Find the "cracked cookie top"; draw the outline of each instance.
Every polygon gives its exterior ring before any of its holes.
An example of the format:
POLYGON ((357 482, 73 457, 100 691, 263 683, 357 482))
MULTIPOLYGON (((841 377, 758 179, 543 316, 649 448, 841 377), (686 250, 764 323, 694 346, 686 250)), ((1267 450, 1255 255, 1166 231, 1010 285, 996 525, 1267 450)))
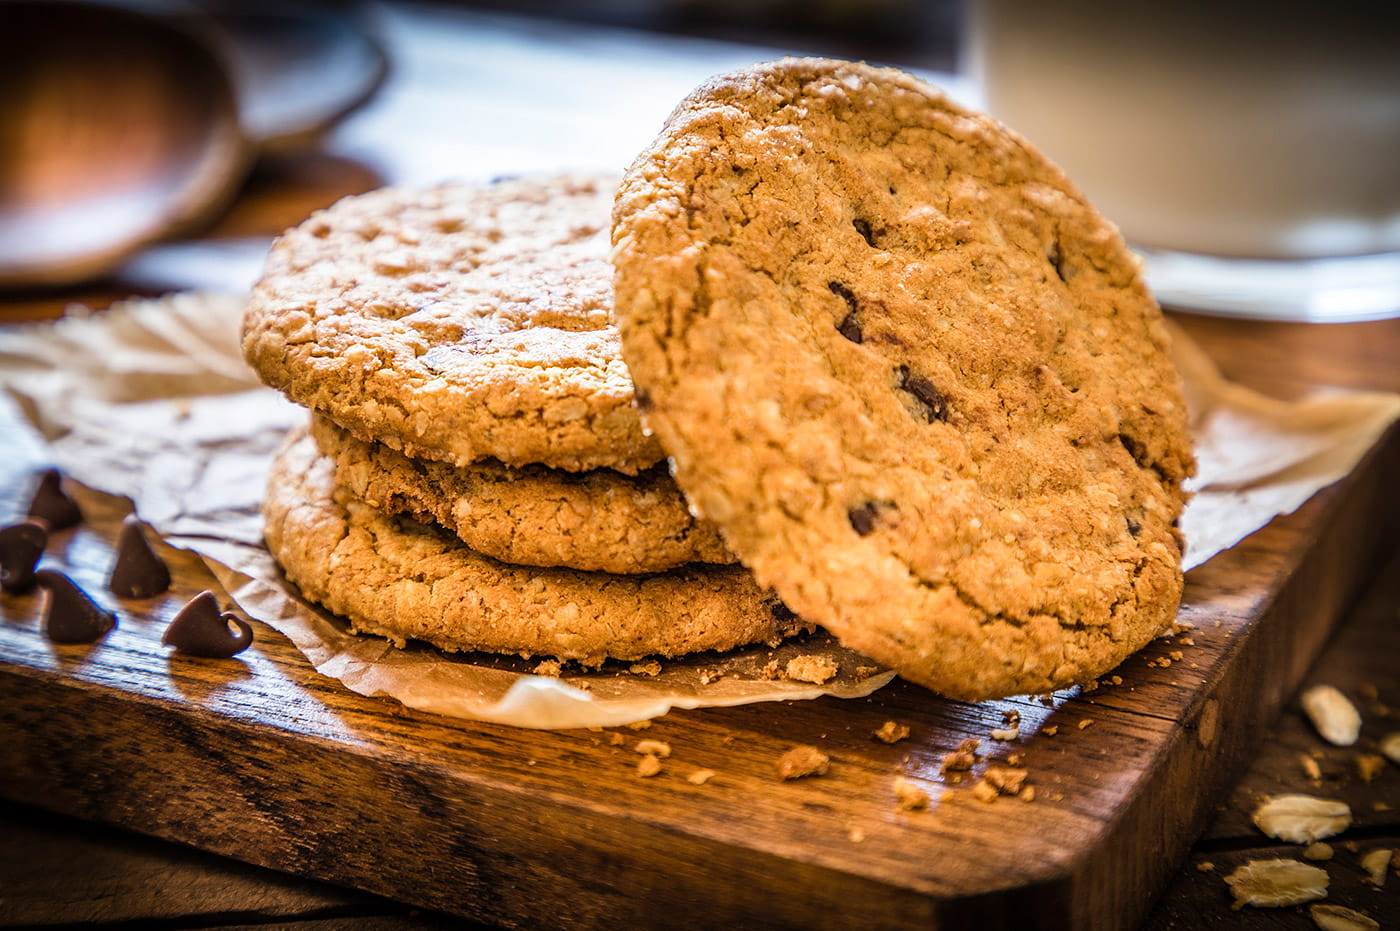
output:
POLYGON ((357 435, 414 456, 464 465, 488 457, 513 465, 536 462, 573 471, 607 466, 632 475, 662 459, 661 449, 641 429, 613 323, 607 225, 616 179, 562 177, 503 181, 488 185, 452 184, 415 192, 390 188, 342 200, 278 239, 244 315, 243 354, 264 381, 357 435))
POLYGON ((994 120, 962 109, 911 75, 849 62, 787 59, 714 78, 681 102, 654 143, 630 167, 618 192, 613 228, 617 319, 643 417, 673 459, 675 479, 702 516, 718 524, 740 559, 802 616, 826 626, 847 645, 948 696, 970 699, 1044 691, 1080 682, 1109 669, 1173 623, 1182 587, 1177 519, 1185 499, 1180 483, 1193 469, 1184 402, 1161 317, 1123 240, 1054 165, 994 120))

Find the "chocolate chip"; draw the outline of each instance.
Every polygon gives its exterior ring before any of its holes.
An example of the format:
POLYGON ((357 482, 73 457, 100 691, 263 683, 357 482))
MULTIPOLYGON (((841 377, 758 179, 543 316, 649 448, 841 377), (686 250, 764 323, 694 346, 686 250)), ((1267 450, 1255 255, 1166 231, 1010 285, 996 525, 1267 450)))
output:
POLYGON ((62 484, 62 477, 59 471, 51 468, 42 473, 28 509, 28 516, 44 520, 51 530, 63 530, 81 523, 83 516, 76 502, 63 491, 62 484))
POLYGON ((35 581, 34 570, 46 547, 48 536, 45 523, 30 519, 0 529, 0 589, 11 592, 22 592, 32 587, 35 581))
POLYGON ((1046 252, 1047 259, 1054 269, 1058 277, 1063 281, 1067 281, 1066 271, 1064 266, 1062 253, 1059 240, 1057 239, 1051 243, 1046 252))
POLYGON ((781 601, 774 600, 769 603, 770 613, 774 619, 781 622, 786 622, 796 619, 797 615, 781 601))
POLYGON ((871 224, 866 220, 862 218, 855 218, 852 222, 855 229, 870 246, 878 248, 876 240, 877 233, 872 228, 871 224))
POLYGON ((848 519, 853 529, 861 536, 867 536, 874 530, 877 511, 874 503, 867 502, 848 510, 848 519))
POLYGON ((177 652, 208 658, 229 658, 247 648, 252 643, 253 633, 250 625, 234 615, 220 612, 218 601, 212 592, 204 591, 197 595, 178 612, 164 633, 162 643, 174 647, 177 652), (230 622, 239 629, 236 634, 229 629, 230 622))
POLYGON ((1119 432, 1118 439, 1139 467, 1148 468, 1148 452, 1146 446, 1136 438, 1128 434, 1119 432))
POLYGON ((919 403, 927 422, 947 421, 949 416, 949 403, 947 398, 927 379, 920 375, 912 374, 906 365, 899 368, 900 381, 899 386, 914 397, 919 403))
POLYGON ((1136 538, 1139 534, 1141 530, 1141 523, 1130 517, 1126 517, 1126 524, 1128 531, 1132 537, 1136 538))
POLYGON ((652 406, 652 400, 649 393, 639 388, 634 388, 634 396, 636 404, 639 410, 644 411, 650 410, 652 406))
POLYGON ((169 590, 172 575, 163 560, 154 552, 145 535, 140 520, 133 514, 129 514, 123 521, 118 537, 116 559, 109 580, 108 589, 120 597, 135 598, 148 598, 169 590))
POLYGON ((101 638, 116 626, 116 615, 104 609, 65 574, 51 570, 39 570, 36 574, 37 582, 48 592, 43 615, 43 625, 47 637, 55 643, 91 643, 101 638))
POLYGON ((845 301, 849 308, 848 312, 836 329, 845 338, 858 344, 863 342, 863 334, 859 319, 859 305, 856 297, 843 283, 832 281, 827 284, 830 291, 845 301))

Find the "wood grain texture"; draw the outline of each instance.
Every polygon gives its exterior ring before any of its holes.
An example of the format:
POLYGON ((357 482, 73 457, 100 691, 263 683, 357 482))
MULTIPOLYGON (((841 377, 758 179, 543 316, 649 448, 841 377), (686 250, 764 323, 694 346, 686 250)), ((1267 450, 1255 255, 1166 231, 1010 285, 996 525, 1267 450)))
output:
MULTIPOLYGON (((51 646, 38 631, 38 597, 0 595, 0 797, 506 926, 589 927, 630 922, 645 926, 892 927, 1133 927, 1167 882, 1342 613, 1378 548, 1397 539, 1400 498, 1388 484, 1400 463, 1400 439, 1394 431, 1354 475, 1191 575, 1182 615, 1196 630, 1150 646, 1117 671, 1123 684, 983 705, 952 703, 900 682, 870 697, 675 713, 643 731, 537 733, 436 717, 356 695, 314 672, 285 639, 259 624, 255 646, 230 662, 171 657, 158 639, 183 600, 214 582, 194 557, 172 553, 177 589, 151 602, 118 602, 103 587, 123 501, 85 493, 91 524, 58 536, 45 556, 122 614, 119 628, 94 647, 51 646), (967 737, 981 738, 990 759, 1021 753, 1037 798, 982 803, 938 774, 942 756, 967 737), (777 757, 796 743, 814 743, 833 757, 829 775, 784 784, 774 776, 777 757), (636 777, 634 743, 642 737, 666 740, 675 752, 651 780, 636 777), (930 791, 930 811, 900 813, 893 804, 897 773, 930 791), (986 740, 1011 709, 1022 716, 1022 739, 1014 744, 986 740), (889 718, 910 726, 910 739, 887 746, 869 735, 889 718), (701 787, 684 778, 699 767, 717 772, 701 787)), ((430 54, 431 81, 397 86, 362 116, 385 131, 354 150, 282 155, 257 174, 219 233, 270 235, 339 195, 394 181, 395 154, 427 147, 485 164, 518 136, 490 122, 492 114, 532 113, 532 126, 561 117, 554 93, 571 75, 543 72, 533 44, 565 49, 540 28, 493 59, 503 75, 528 74, 530 81, 494 80, 483 97, 470 55, 430 54), (422 123, 450 98, 454 118, 422 123), (439 74, 459 60, 467 73, 439 74)), ((1287 397, 1326 383, 1400 391, 1400 321, 1323 327, 1180 317, 1232 379, 1287 397)), ((134 292, 121 278, 89 287, 0 298, 0 322, 57 316, 74 299, 97 308, 134 292)), ((10 422, 0 422, 0 518, 18 516, 42 455, 10 422)), ((161 278, 174 286, 199 277, 173 259, 161 278)), ((456 50, 445 30, 426 45, 456 50)))
MULTIPOLYGON (((1153 645, 1119 669, 1122 685, 979 705, 946 701, 902 682, 860 701, 825 700, 673 714, 613 745, 609 734, 584 731, 543 733, 444 719, 354 695, 312 671, 286 640, 260 625, 255 646, 230 662, 174 657, 158 643, 164 625, 188 596, 214 583, 194 557, 168 550, 177 582, 172 594, 147 602, 115 600, 104 588, 124 501, 83 491, 87 525, 56 536, 45 562, 65 569, 122 617, 118 629, 94 646, 50 645, 39 632, 39 595, 4 595, 0 645, 0 795, 259 863, 499 924, 585 927, 621 922, 790 927, 1010 925, 1128 927, 1143 913, 1327 635, 1380 538, 1381 486, 1396 454, 1395 435, 1356 474, 1191 576, 1182 617, 1196 629, 1153 645), (966 737, 982 738, 990 760, 1021 754, 1037 799, 982 803, 938 774, 943 755, 966 737), (777 757, 796 743, 816 744, 833 757, 828 776, 785 783, 774 775, 777 757), (675 750, 658 777, 636 776, 638 738, 665 739, 675 750), (894 803, 894 776, 902 773, 934 797, 927 812, 899 812, 894 803), (1021 714, 1023 738, 1014 744, 986 740, 1010 709, 1021 714), (911 739, 889 746, 870 737, 887 718, 910 725, 911 739), (701 787, 684 778, 699 767, 717 772, 701 787), (1166 669, 1153 664, 1174 650, 1183 658, 1166 669)), ((9 513, 18 514, 37 466, 34 448, 16 443, 0 471, 9 513)))

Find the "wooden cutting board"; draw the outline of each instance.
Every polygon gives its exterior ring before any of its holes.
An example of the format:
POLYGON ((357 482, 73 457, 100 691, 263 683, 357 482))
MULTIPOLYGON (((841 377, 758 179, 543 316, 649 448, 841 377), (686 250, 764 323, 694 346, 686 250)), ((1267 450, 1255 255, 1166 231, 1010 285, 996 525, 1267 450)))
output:
MULTIPOLYGON (((973 927, 1131 927, 1140 919, 1328 635, 1400 514, 1384 483, 1400 463, 1400 432, 1393 430, 1350 477, 1190 575, 1180 620, 1192 629, 1149 646, 1093 691, 975 704, 946 701, 900 681, 865 699, 782 703, 670 714, 643 730, 536 732, 437 717, 357 695, 315 672, 285 638, 258 624, 256 645, 231 661, 177 658, 159 644, 164 625, 191 595, 216 584, 195 556, 165 548, 177 578, 174 592, 146 602, 117 600, 104 589, 125 501, 80 489, 87 524, 55 536, 44 558, 120 613, 120 626, 95 646, 54 646, 39 631, 40 595, 0 595, 0 796, 487 921, 529 926, 973 927), (989 804, 939 773, 944 755, 969 737, 982 740, 977 769, 1019 754, 1035 799, 1002 797, 989 804), (832 758, 827 775, 784 783, 775 776, 778 757, 797 743, 817 745, 832 758), (636 775, 638 739, 665 740, 673 751, 656 777, 636 775), (926 811, 900 811, 895 804, 895 777, 900 774, 932 796, 926 811), (911 737, 889 746, 871 736, 888 719, 909 726, 911 737), (1019 741, 989 740, 1012 710, 1021 716, 1019 741), (686 779, 701 768, 715 772, 703 785, 686 779)), ((44 455, 7 407, 0 407, 0 519, 20 517, 44 455)))

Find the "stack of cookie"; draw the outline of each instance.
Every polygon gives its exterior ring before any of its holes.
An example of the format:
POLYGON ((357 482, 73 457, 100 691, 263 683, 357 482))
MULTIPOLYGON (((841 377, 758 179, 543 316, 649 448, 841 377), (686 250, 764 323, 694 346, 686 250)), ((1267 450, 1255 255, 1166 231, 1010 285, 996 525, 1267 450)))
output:
POLYGON ((738 565, 713 526, 695 519, 666 470, 662 449, 641 427, 613 321, 607 232, 616 179, 556 178, 441 187, 415 192, 388 189, 341 201, 280 238, 244 315, 244 355, 264 380, 313 412, 309 427, 292 435, 275 461, 265 508, 267 546, 305 596, 348 618, 353 629, 395 640, 420 639, 449 650, 480 650, 597 663, 775 642, 807 627, 738 565))
POLYGON ((788 58, 712 79, 684 100, 615 190, 611 182, 559 180, 367 195, 322 213, 278 243, 246 317, 246 355, 266 380, 318 413, 312 429, 282 453, 267 504, 267 540, 294 583, 362 630, 441 644, 585 660, 663 655, 779 638, 802 625, 766 588, 845 644, 948 696, 971 699, 1053 690, 1098 676, 1172 626, 1182 590, 1180 517, 1193 462, 1185 405, 1160 314, 1124 241, 1053 164, 996 121, 961 108, 910 75, 850 62, 788 58))

